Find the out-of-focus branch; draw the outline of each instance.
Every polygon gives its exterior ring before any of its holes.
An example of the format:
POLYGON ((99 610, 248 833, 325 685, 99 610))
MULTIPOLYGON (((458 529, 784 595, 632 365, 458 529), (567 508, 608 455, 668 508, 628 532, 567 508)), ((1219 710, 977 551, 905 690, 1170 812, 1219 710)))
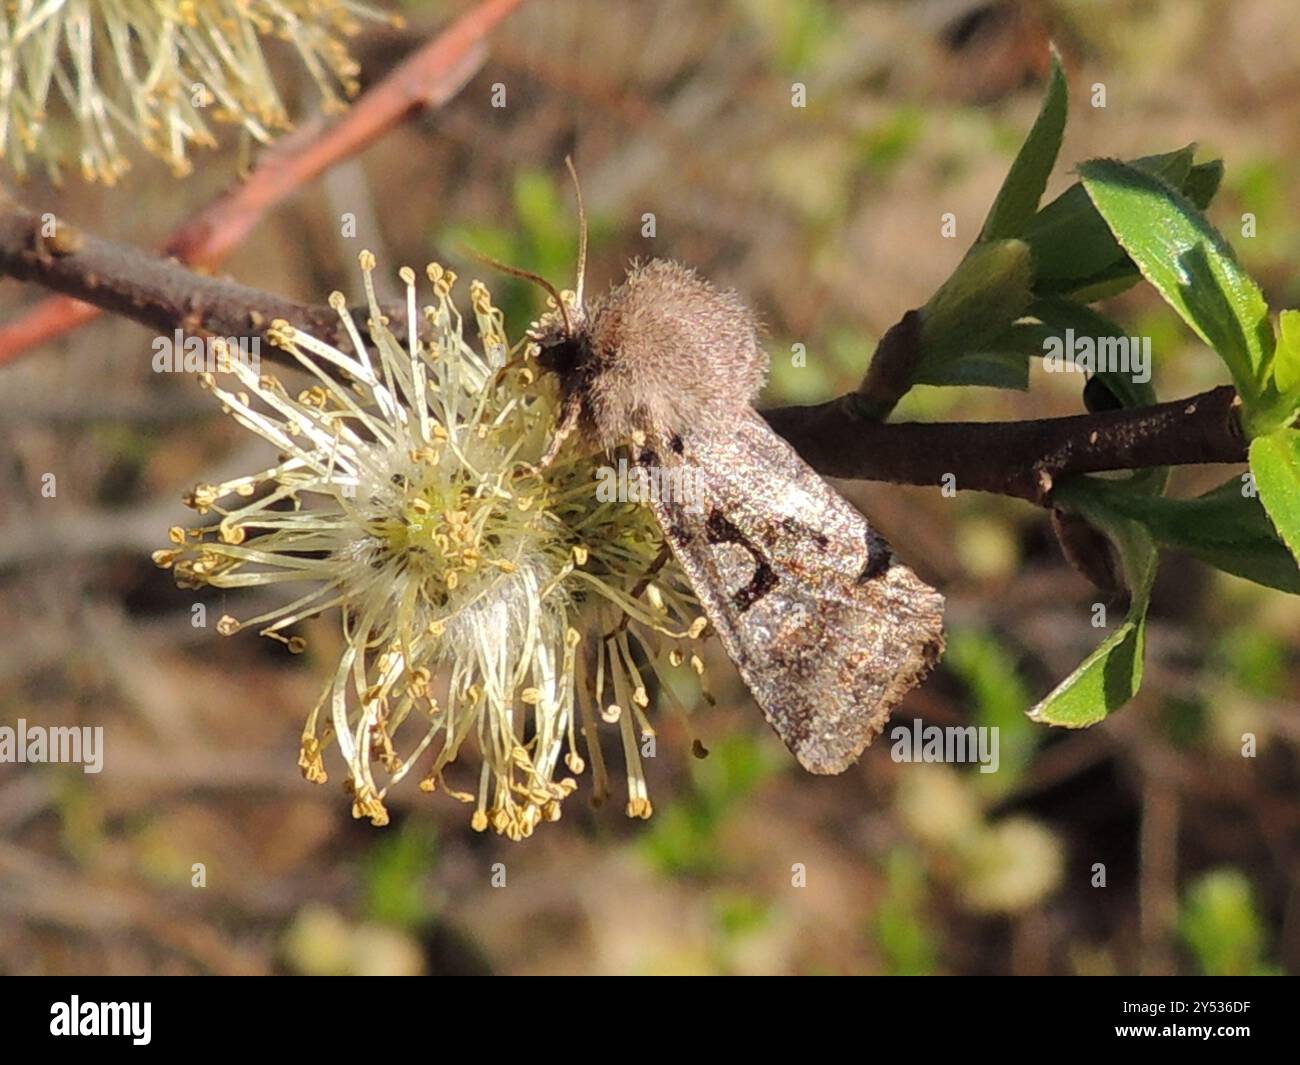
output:
POLYGON ((486 35, 518 7, 523 0, 484 0, 449 28, 411 55, 356 101, 342 117, 329 125, 319 121, 298 131, 273 149, 249 179, 218 199, 175 232, 165 244, 164 250, 184 261, 208 265, 221 260, 242 242, 268 209, 340 161, 353 157, 415 110, 440 107, 450 101, 478 71, 487 56, 486 35))
MULTIPOLYGON (((329 122, 318 118, 285 137, 264 154, 248 179, 238 183, 174 232, 163 245, 165 253, 195 266, 214 268, 244 240, 269 209, 336 164, 355 155, 418 108, 437 108, 451 100, 479 69, 487 56, 486 35, 522 4, 523 0, 484 0, 437 37, 423 45, 364 94, 339 119, 329 122)), ((126 308, 94 299, 79 299, 77 289, 41 281, 65 294, 44 300, 13 322, 0 328, 0 364, 94 319, 105 308, 152 324, 156 323, 126 308)), ((237 331, 211 330, 224 335, 244 335, 248 328, 237 331)))

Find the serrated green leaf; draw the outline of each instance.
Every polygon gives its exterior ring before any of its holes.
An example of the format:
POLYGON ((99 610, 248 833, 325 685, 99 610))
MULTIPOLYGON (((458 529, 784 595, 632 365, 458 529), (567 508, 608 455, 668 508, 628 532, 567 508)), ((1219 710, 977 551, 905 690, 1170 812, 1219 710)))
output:
POLYGON ((1180 313, 1202 338, 1223 357, 1245 397, 1258 397, 1270 369, 1274 342, 1267 304, 1252 280, 1250 289, 1236 293, 1224 283, 1224 265, 1215 260, 1210 249, 1203 243, 1188 247, 1177 259, 1178 285, 1175 296, 1181 301, 1180 313))
MULTIPOLYGON (((1023 237, 1033 251, 1036 273, 1036 289, 1043 292, 1068 292, 1083 284, 1096 284, 1098 278, 1119 284, 1136 282, 1139 276, 1080 183, 1076 182, 1038 212, 1025 227, 1023 237)), ((1158 176, 1177 187, 1190 177, 1195 144, 1175 151, 1136 159, 1130 165, 1158 176)))
POLYGON ((1300 594, 1300 568, 1278 535, 1258 497, 1249 493, 1242 478, 1232 478, 1213 490, 1191 500, 1177 500, 1134 493, 1125 482, 1090 478, 1087 491, 1115 513, 1143 524, 1161 547, 1182 551, 1220 570, 1292 594, 1300 594))
POLYGON ((1278 533, 1296 559, 1300 561, 1300 430, 1285 428, 1252 439, 1249 451, 1249 462, 1262 503, 1278 533))
POLYGON ((1051 75, 1045 98, 1032 128, 1012 165, 981 230, 979 241, 987 241, 1019 236, 1036 211, 1059 151, 1065 127, 1068 108, 1068 87, 1058 54, 1053 46, 1051 75))
POLYGON ((1246 404, 1262 398, 1273 354, 1274 340, 1267 306, 1257 285, 1238 264, 1230 247, 1192 202, 1163 181, 1135 167, 1111 159, 1086 162, 1080 169, 1084 187, 1118 241, 1148 280, 1196 333, 1224 359, 1246 404))
POLYGON ((1146 616, 1159 557, 1153 538, 1141 524, 1115 515, 1089 498, 1085 492, 1075 487, 1083 478, 1063 484, 1056 497, 1083 515, 1106 534, 1118 550, 1130 596, 1130 606, 1124 621, 1067 677, 1028 714, 1032 720, 1067 728, 1082 728, 1095 724, 1129 701, 1139 689, 1143 673, 1146 616))

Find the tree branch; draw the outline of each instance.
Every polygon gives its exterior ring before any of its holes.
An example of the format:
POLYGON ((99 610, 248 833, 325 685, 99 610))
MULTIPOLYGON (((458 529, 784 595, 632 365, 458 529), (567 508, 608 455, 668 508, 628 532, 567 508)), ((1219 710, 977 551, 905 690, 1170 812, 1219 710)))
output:
MULTIPOLYGON (((487 55, 486 36, 521 4, 523 0, 483 0, 433 39, 420 46, 359 98, 342 116, 330 122, 319 116, 281 139, 261 155, 252 174, 226 191, 167 238, 162 251, 192 265, 214 268, 239 244, 271 208, 344 159, 351 158, 415 110, 439 108, 457 94, 482 65, 487 55)), ((15 321, 0 326, 0 364, 94 319, 99 312, 98 300, 82 302, 54 296, 33 307, 15 321)))
POLYGON ((865 375, 850 403, 850 409, 864 419, 882 421, 887 418, 903 395, 910 389, 921 354, 922 314, 914 309, 906 312, 900 320, 888 329, 880 339, 865 375))
MULTIPOLYGON (((1091 472, 1206 463, 1238 463, 1246 459, 1246 445, 1239 421, 1240 400, 1232 387, 1224 386, 1189 398, 1138 409, 1111 410, 1060 418, 994 423, 884 423, 864 416, 860 390, 819 406, 770 409, 764 417, 819 472, 828 476, 904 484, 941 486, 950 474, 956 489, 991 492, 1049 506, 1052 489, 1065 476, 1091 472)), ((279 317, 337 347, 348 345, 337 312, 326 306, 298 303, 231 281, 194 273, 178 262, 89 235, 62 221, 48 227, 39 216, 8 199, 0 189, 0 272, 83 300, 167 334, 174 330, 231 337, 265 337, 272 321, 279 317)), ((268 346, 267 356, 275 360, 280 351, 268 346)), ((883 396, 895 390, 886 384, 876 395, 883 396)))
POLYGON ((283 318, 333 344, 344 337, 338 313, 326 306, 308 306, 227 280, 198 274, 173 261, 132 247, 93 236, 60 219, 37 215, 12 201, 0 188, 0 273, 82 300, 102 310, 135 320, 161 333, 186 332, 241 338, 264 338, 274 318, 283 318))
POLYGON ((810 465, 825 476, 915 485, 942 485, 946 475, 954 475, 956 489, 990 492, 1048 505, 1052 489, 1063 477, 1081 473, 1207 463, 1234 463, 1246 461, 1246 441, 1239 422, 1240 401, 1233 387, 1223 386, 1189 398, 1138 409, 1122 409, 1058 418, 1013 422, 969 423, 883 423, 865 419, 856 413, 856 393, 818 406, 778 408, 763 413, 775 431, 787 439, 810 465))

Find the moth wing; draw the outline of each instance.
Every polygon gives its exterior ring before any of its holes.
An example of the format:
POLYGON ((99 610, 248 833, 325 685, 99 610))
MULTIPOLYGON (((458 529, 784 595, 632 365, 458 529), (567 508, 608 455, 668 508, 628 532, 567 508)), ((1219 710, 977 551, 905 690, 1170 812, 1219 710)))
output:
POLYGON ((679 481, 692 491, 677 494, 662 492, 651 504, 671 549, 690 580, 724 646, 774 730, 807 771, 836 774, 849 767, 884 726, 896 702, 922 680, 942 651, 942 597, 897 560, 886 542, 851 505, 826 484, 754 411, 748 411, 724 433, 705 426, 671 439, 652 436, 640 462, 684 472, 679 481))

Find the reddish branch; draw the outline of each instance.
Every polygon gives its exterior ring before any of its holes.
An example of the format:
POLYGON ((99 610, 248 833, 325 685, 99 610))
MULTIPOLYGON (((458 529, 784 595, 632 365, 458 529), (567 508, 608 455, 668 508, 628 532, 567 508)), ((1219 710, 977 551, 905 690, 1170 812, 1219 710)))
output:
MULTIPOLYGON (((249 178, 231 188, 165 240, 163 250, 188 264, 211 268, 217 266, 251 231, 269 209, 336 164, 351 157, 417 109, 439 107, 454 97, 482 65, 487 53, 485 37, 521 4, 523 0, 485 0, 421 48, 365 93, 340 119, 329 123, 319 118, 294 132, 265 153, 249 178)), ((44 300, 14 322, 0 328, 0 365, 27 350, 89 322, 104 308, 146 321, 126 308, 85 295, 85 301, 64 295, 44 300)), ((49 284, 58 291, 83 296, 76 285, 49 284)))

